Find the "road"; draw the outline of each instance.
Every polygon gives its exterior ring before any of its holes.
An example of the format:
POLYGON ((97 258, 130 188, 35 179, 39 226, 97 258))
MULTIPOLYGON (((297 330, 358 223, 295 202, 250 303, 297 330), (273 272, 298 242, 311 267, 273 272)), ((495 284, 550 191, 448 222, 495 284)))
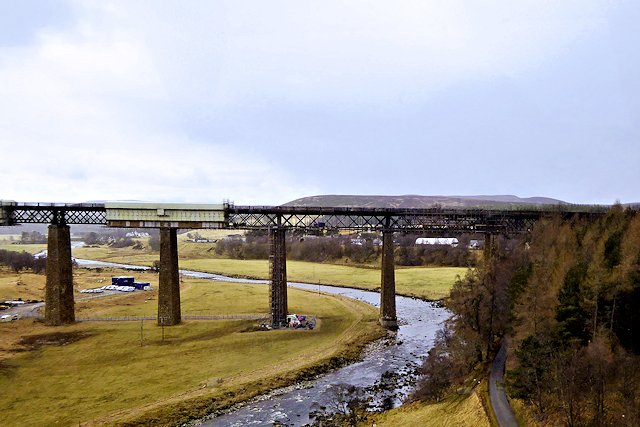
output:
MULTIPOLYGON (((43 301, 38 303, 27 303, 15 306, 11 308, 4 310, 0 311, 0 316, 11 315, 11 316, 16 315, 20 318, 25 318, 42 317, 42 313, 38 314, 38 309, 43 308, 45 304, 43 301)), ((108 296, 120 294, 120 292, 116 291, 107 290, 102 293, 83 297, 75 299, 76 302, 86 300, 108 296)))
POLYGON ((33 317, 38 309, 44 306, 44 302, 39 303, 31 303, 19 305, 13 307, 5 310, 0 311, 0 315, 4 316, 7 315, 12 315, 10 316, 16 315, 20 318, 27 317, 33 317))
POLYGON ((504 427, 518 427, 518 423, 514 415, 503 387, 503 381, 505 369, 505 364, 507 352, 506 341, 503 341, 502 345, 492 364, 489 379, 489 393, 492 407, 499 426, 504 427))

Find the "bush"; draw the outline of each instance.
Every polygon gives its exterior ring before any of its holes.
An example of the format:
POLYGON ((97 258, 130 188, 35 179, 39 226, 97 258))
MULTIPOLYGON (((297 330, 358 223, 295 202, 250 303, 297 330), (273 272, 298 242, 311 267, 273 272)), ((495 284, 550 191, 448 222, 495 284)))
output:
POLYGON ((117 240, 112 243, 111 246, 115 248, 122 248, 132 246, 135 244, 134 240, 129 237, 125 237, 117 240))
POLYGON ((149 237, 148 244, 152 251, 159 251, 160 249, 160 237, 159 232, 155 232, 157 233, 153 234, 149 237))
POLYGON ((47 242, 47 236, 44 235, 37 231, 27 232, 26 231, 21 233, 21 237, 20 242, 22 244, 41 244, 47 242))
POLYGON ((287 253, 289 259, 296 260, 314 262, 321 262, 339 260, 343 255, 343 249, 338 239, 327 238, 321 237, 323 238, 306 238, 302 240, 293 242, 290 244, 287 253))

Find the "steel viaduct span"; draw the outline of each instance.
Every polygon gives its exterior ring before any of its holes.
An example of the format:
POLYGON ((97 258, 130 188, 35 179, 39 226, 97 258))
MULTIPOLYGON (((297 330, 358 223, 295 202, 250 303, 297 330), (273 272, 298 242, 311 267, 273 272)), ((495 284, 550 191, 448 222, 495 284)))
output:
POLYGON ((393 329, 397 327, 395 295, 394 250, 393 236, 395 232, 419 232, 437 236, 465 233, 485 235, 485 260, 491 257, 494 236, 500 234, 511 235, 529 232, 536 221, 543 217, 560 215, 566 218, 575 215, 595 215, 561 209, 539 210, 532 208, 521 210, 433 208, 429 209, 284 207, 236 206, 229 204, 115 203, 117 202, 76 204, 22 203, 3 200, 0 204, 0 226, 34 223, 48 223, 48 253, 46 270, 45 324, 54 326, 75 322, 70 234, 69 224, 91 224, 127 228, 156 228, 160 230, 160 262, 158 300, 158 324, 166 326, 178 324, 181 320, 177 238, 177 229, 227 228, 268 230, 270 237, 270 254, 269 258, 271 323, 276 327, 285 325, 288 311, 285 236, 286 230, 328 230, 343 229, 381 232, 383 237, 382 252, 380 321, 383 326, 393 329))

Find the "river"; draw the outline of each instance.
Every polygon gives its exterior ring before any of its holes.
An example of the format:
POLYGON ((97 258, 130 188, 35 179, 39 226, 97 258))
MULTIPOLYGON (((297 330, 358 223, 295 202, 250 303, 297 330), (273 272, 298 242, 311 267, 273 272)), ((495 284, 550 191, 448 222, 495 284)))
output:
MULTIPOLYGON (((277 423, 288 426, 303 426, 311 422, 309 415, 317 406, 326 406, 332 398, 331 387, 339 384, 352 385, 363 389, 371 396, 374 405, 384 405, 398 406, 412 390, 417 375, 416 370, 432 345, 436 332, 448 317, 448 312, 434 303, 398 296, 396 302, 399 329, 388 338, 372 344, 365 352, 363 360, 335 370, 314 380, 276 391, 236 406, 222 415, 205 418, 189 424, 208 427, 237 426, 272 426, 277 423)), ((341 295, 366 302, 379 308, 380 293, 348 288, 289 282, 288 286, 315 290, 341 295)), ((251 283, 268 283, 268 281, 231 278, 214 274, 183 270, 179 274, 218 281, 229 281, 251 283)), ((105 266, 141 269, 148 268, 77 259, 78 265, 89 267, 105 266)))

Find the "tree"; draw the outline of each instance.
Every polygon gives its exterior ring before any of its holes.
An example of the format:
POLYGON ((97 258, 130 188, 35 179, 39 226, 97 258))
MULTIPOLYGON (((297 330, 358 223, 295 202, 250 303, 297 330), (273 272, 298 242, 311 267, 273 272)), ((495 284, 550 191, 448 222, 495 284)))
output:
POLYGON ((336 384, 327 389, 329 399, 326 406, 322 406, 315 403, 312 406, 313 413, 312 418, 316 418, 317 423, 319 420, 319 425, 340 425, 357 426, 360 418, 359 412, 364 410, 365 402, 364 390, 356 386, 347 384, 336 384))
POLYGON ((148 244, 152 251, 159 251, 160 249, 160 237, 159 233, 155 233, 150 236, 148 240, 148 244))
MULTIPOLYGON (((445 305, 453 314, 450 322, 452 328, 458 333, 466 330, 467 335, 471 333, 481 337, 484 326, 482 315, 482 307, 486 302, 486 297, 481 284, 482 278, 478 269, 469 270, 464 278, 457 277, 456 281, 451 289, 449 298, 445 301, 445 305)), ((482 352, 481 348, 477 348, 477 352, 478 360, 482 360, 482 352)))
POLYGON ((511 294, 517 295, 517 299, 513 305, 514 325, 515 337, 517 341, 528 336, 541 336, 548 333, 556 327, 556 309, 559 291, 569 269, 577 263, 579 258, 577 233, 572 229, 572 223, 564 222, 559 218, 538 221, 533 229, 529 247, 526 253, 530 267, 525 285, 511 294))
POLYGON ((20 244, 41 244, 47 242, 47 237, 39 232, 37 231, 28 232, 24 230, 21 234, 20 244))
POLYGON ((587 266, 583 263, 579 263, 570 268, 566 275, 559 293, 556 309, 557 330, 559 337, 563 345, 576 348, 587 343, 588 338, 587 329, 587 315, 582 307, 581 300, 581 292, 582 284, 586 277, 587 271, 587 266))
POLYGON ((409 400, 433 400, 437 401, 443 397, 453 384, 461 383, 467 374, 472 370, 477 358, 477 354, 479 346, 478 335, 468 330, 454 330, 447 326, 437 332, 433 345, 419 370, 423 377, 418 383, 415 391, 409 400))
POLYGON ((36 273, 40 273, 44 271, 46 266, 46 257, 40 257, 37 258, 25 251, 20 252, 0 250, 0 264, 9 266, 16 273, 26 269, 30 269, 36 273))
POLYGON ((588 370, 583 355, 583 351, 574 351, 559 360, 555 372, 560 411, 564 414, 568 427, 575 427, 580 425, 584 417, 585 409, 584 399, 588 389, 588 370))
POLYGON ((605 425, 605 410, 607 403, 607 395, 612 384, 614 370, 615 364, 610 342, 602 337, 598 337, 595 341, 590 343, 586 349, 585 357, 587 361, 589 390, 591 395, 592 411, 592 425, 597 426, 601 426, 605 425))
POLYGON ((88 232, 90 233, 85 233, 83 236, 83 240, 86 245, 95 245, 99 242, 99 237, 97 233, 93 232, 88 232))
MULTIPOLYGON (((518 257, 514 255, 516 246, 511 247, 514 242, 504 241, 495 252, 494 258, 489 265, 484 266, 480 269, 469 269, 463 280, 458 278, 451 290, 449 298, 445 302, 446 307, 453 313, 452 324, 454 330, 469 335, 468 329, 476 333, 487 354, 491 351, 496 335, 505 331, 508 323, 510 306, 508 296, 509 285, 515 268, 511 265, 517 261, 518 257), (500 251, 506 251, 505 254, 500 255, 500 251)), ((479 348, 477 354, 479 361, 483 356, 483 349, 479 348)))
POLYGON ((549 340, 541 341, 537 337, 532 335, 522 340, 515 353, 519 363, 516 369, 508 372, 510 393, 515 397, 534 400, 540 414, 545 413, 545 406, 543 399, 545 392, 550 388, 554 349, 549 340))

